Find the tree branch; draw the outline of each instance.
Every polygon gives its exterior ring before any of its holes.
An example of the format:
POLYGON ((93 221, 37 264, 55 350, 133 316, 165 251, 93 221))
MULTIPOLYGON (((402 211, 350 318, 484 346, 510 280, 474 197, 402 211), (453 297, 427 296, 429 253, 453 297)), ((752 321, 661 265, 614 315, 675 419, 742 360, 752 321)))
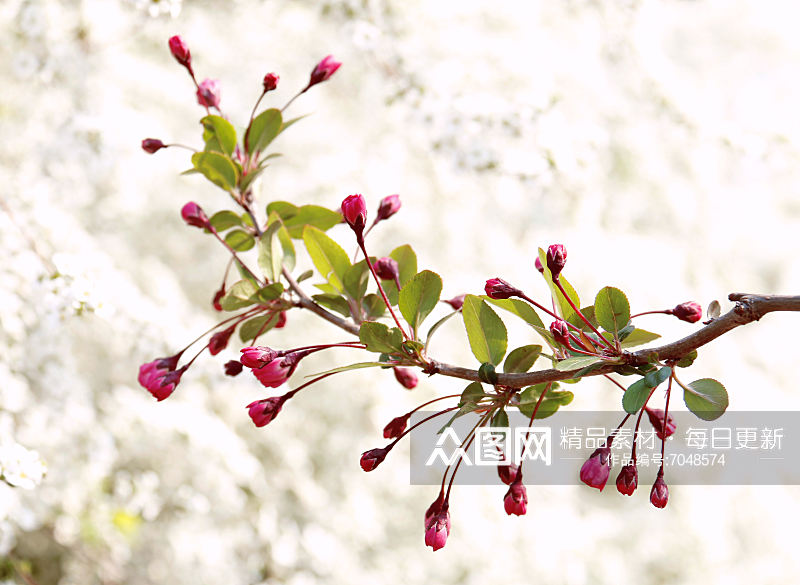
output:
POLYGON ((358 337, 359 335, 359 327, 328 311, 316 303, 301 289, 299 285, 289 272, 283 267, 282 274, 287 281, 291 290, 297 294, 298 298, 297 305, 313 312, 322 318, 336 326, 358 337))

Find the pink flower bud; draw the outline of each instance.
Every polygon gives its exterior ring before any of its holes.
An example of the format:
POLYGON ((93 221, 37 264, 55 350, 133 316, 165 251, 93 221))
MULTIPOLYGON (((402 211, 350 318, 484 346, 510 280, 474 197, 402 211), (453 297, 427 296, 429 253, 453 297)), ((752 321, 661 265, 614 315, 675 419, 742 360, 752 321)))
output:
POLYGON ((254 423, 257 427, 263 427, 272 421, 279 414, 286 399, 283 395, 279 397, 272 397, 252 402, 247 406, 249 415, 254 423))
POLYGON ((416 387, 418 383, 418 379, 415 373, 411 370, 407 368, 395 367, 394 370, 394 374, 397 381, 404 387, 409 390, 411 390, 416 387))
POLYGON ((139 384, 146 389, 159 401, 166 399, 175 389, 185 368, 182 368, 176 376, 174 375, 167 378, 168 375, 175 373, 175 368, 179 359, 180 354, 166 358, 160 358, 140 366, 138 378, 139 384))
POLYGON ((672 435, 676 429, 676 424, 671 414, 667 416, 666 427, 666 434, 664 434, 664 411, 660 409, 655 409, 645 408, 647 415, 656 432, 657 437, 662 440, 672 435))
POLYGON ((359 194, 347 196, 342 203, 341 209, 345 220, 358 235, 362 233, 366 224, 366 204, 363 196, 359 194))
POLYGON ((375 261, 374 266, 375 271, 378 277, 384 280, 394 280, 399 278, 399 267, 397 261, 389 257, 384 257, 375 261))
POLYGON ((656 480, 651 490, 650 499, 651 502, 655 507, 663 509, 667 504, 669 496, 668 487, 663 478, 663 470, 660 470, 656 480))
POLYGON ((536 270, 540 273, 544 273, 544 269, 538 256, 537 256, 535 260, 535 266, 536 270))
POLYGON ((208 346, 209 352, 212 356, 217 354, 227 347, 231 336, 234 332, 237 324, 235 324, 222 331, 218 332, 211 336, 208 346))
POLYGON ((591 487, 596 488, 602 491, 608 479, 610 470, 610 449, 607 447, 602 447, 595 450, 587 461, 583 465, 580 471, 580 479, 586 484, 591 487))
POLYGON ((498 465, 497 468, 498 475, 500 479, 504 484, 509 485, 513 483, 517 476, 519 469, 518 465, 512 464, 508 464, 504 465, 498 465))
POLYGON ((226 375, 232 377, 236 376, 241 373, 243 369, 243 365, 240 361, 234 360, 230 360, 224 364, 224 370, 226 375))
POLYGON ((553 280, 557 279, 566 264, 567 254, 566 248, 560 244, 555 244, 550 246, 549 246, 547 254, 547 266, 551 273, 553 280))
POLYGON ((377 211, 376 222, 387 219, 396 213, 401 207, 401 202, 398 194, 394 194, 383 198, 380 203, 377 211))
POLYGON ((177 62, 191 71, 191 55, 188 46, 182 38, 181 36, 175 35, 168 40, 168 43, 171 53, 177 62))
POLYGON ((521 480, 515 480, 510 486, 504 498, 504 507, 507 514, 521 516, 526 514, 527 501, 527 496, 526 489, 521 480))
POLYGON ((223 309, 220 303, 221 299, 226 295, 226 289, 224 281, 219 290, 215 294, 212 301, 212 305, 215 310, 221 312, 223 309))
POLYGON ((334 60, 333 55, 328 55, 318 63, 312 71, 306 90, 314 85, 328 80, 338 69, 341 65, 341 63, 334 60))
POLYGON ((390 449, 391 448, 374 448, 363 453, 360 459, 360 467, 366 472, 372 471, 384 460, 390 449))
POLYGON ((263 82, 264 93, 277 89, 276 88, 279 81, 279 76, 274 73, 269 73, 264 76, 263 82))
POLYGON ((454 297, 448 300, 443 301, 449 304, 455 311, 460 310, 463 306, 464 300, 466 295, 462 294, 454 297))
POLYGON ((250 368, 260 368, 268 364, 283 354, 280 352, 264 346, 248 346, 250 347, 245 347, 240 350, 242 354, 241 359, 242 364, 250 368))
POLYGON ((188 202, 183 207, 181 211, 182 218, 188 225, 200 228, 210 228, 210 226, 208 218, 200 206, 193 202, 188 202))
POLYGON ((406 429, 410 415, 406 414, 395 418, 386 425, 383 431, 383 435, 385 439, 394 439, 400 436, 406 429))
POLYGON ((426 511, 425 534, 425 544, 430 547, 435 551, 444 547, 450 532, 451 527, 449 509, 447 502, 439 503, 439 509, 434 512, 432 510, 439 500, 438 500, 426 511))
POLYGON ((221 90, 219 80, 206 79, 200 83, 196 92, 197 100, 200 105, 208 108, 213 107, 219 109, 220 97, 221 90))
POLYGON ((698 303, 692 302, 686 302, 676 306, 670 312, 679 319, 686 322, 694 323, 702 319, 702 308, 698 303))
POLYGON ((283 328, 286 324, 287 322, 287 318, 286 311, 281 311, 278 316, 278 318, 277 322, 274 327, 274 328, 279 329, 283 328))
POLYGON ((493 299, 507 299, 511 297, 520 295, 521 291, 500 278, 494 278, 486 281, 485 290, 486 295, 493 299))
POLYGON ((288 357, 278 357, 267 364, 258 368, 251 369, 254 375, 265 387, 277 388, 286 382, 293 372, 296 366, 288 357))
POLYGON ((569 346, 569 330, 565 321, 559 319, 551 322, 549 329, 556 341, 562 345, 569 346))
POLYGON ((633 494, 638 484, 638 472, 635 465, 627 465, 622 468, 616 480, 616 485, 619 492, 629 496, 633 494))
POLYGON ((141 146, 144 151, 150 154, 153 154, 159 150, 168 147, 161 140, 150 138, 142 140, 141 146))

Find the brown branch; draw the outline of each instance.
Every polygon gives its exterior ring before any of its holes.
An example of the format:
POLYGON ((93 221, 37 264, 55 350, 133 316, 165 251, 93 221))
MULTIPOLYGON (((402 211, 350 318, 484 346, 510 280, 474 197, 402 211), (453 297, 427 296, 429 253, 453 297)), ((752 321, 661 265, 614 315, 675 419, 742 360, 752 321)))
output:
MULTIPOLYGON (((679 340, 662 346, 624 353, 625 363, 634 366, 647 364, 655 353, 659 361, 679 359, 737 327, 756 321, 768 313, 780 311, 796 312, 800 310, 800 296, 763 295, 732 293, 728 299, 736 303, 734 307, 724 315, 714 319, 703 328, 679 340)), ((573 378, 578 370, 566 371, 548 369, 525 373, 506 374, 498 373, 498 383, 517 388, 525 386, 573 378)), ((430 360, 432 366, 425 371, 431 374, 438 374, 473 381, 480 381, 477 371, 430 360)), ((614 371, 614 366, 606 366, 592 371, 587 376, 607 374, 614 371)))
POLYGON ((297 305, 313 312, 322 318, 336 326, 358 337, 359 335, 359 327, 328 311, 313 301, 300 287, 289 271, 284 268, 281 273, 287 281, 291 290, 297 294, 298 298, 297 305))

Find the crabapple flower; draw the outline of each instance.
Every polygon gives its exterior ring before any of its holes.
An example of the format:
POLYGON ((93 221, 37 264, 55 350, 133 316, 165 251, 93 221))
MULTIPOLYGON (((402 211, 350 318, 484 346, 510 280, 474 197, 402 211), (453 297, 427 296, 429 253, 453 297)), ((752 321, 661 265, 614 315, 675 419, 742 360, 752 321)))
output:
POLYGON ((393 281, 399 278, 399 267, 397 261, 389 257, 384 257, 375 261, 374 266, 375 271, 378 277, 384 280, 391 280, 393 281))
POLYGON ((169 38, 168 42, 169 48, 171 53, 178 63, 187 68, 191 73, 191 54, 187 44, 185 42, 178 34, 169 38))
POLYGON ((378 208, 375 222, 387 219, 399 211, 401 204, 400 198, 398 194, 394 194, 383 198, 380 203, 378 208))
POLYGON ((141 146, 144 151, 150 154, 153 154, 159 150, 168 147, 161 140, 152 138, 149 138, 142 140, 141 146))
POLYGON ((527 501, 527 496, 526 489, 519 477, 511 484, 504 498, 504 507, 507 515, 514 515, 521 516, 526 514, 527 501))
POLYGON ((686 302, 676 306, 671 310, 671 314, 683 321, 690 323, 694 323, 698 321, 702 318, 702 308, 697 302, 686 302))
POLYGON ((240 361, 234 360, 230 360, 224 364, 224 370, 226 375, 232 377, 236 376, 241 373, 243 369, 243 365, 240 361))
POLYGON ((385 458, 391 448, 390 446, 385 448, 377 448, 369 450, 363 453, 360 459, 360 467, 366 472, 374 470, 385 458))
POLYGON ((161 358, 144 364, 140 366, 138 378, 138 382, 154 396, 158 401, 162 401, 171 395, 180 380, 180 377, 185 370, 185 366, 176 372, 175 370, 180 354, 167 358, 161 358))
POLYGON ((270 423, 279 414, 286 399, 283 395, 255 401, 247 405, 248 413, 254 424, 258 427, 262 427, 270 423))
POLYGON ((540 273, 544 273, 544 269, 538 256, 537 256, 535 260, 535 266, 536 270, 540 273))
POLYGON ((210 79, 204 79, 198 86, 196 93, 198 104, 207 108, 213 107, 219 109, 221 87, 218 80, 210 79))
POLYGON ((625 465, 622 469, 616 479, 616 486, 618 491, 622 494, 631 496, 637 487, 638 485, 638 472, 635 465, 625 465))
POLYGON ((443 301, 451 306, 456 311, 460 310, 463 306, 464 300, 466 295, 462 294, 454 297, 448 300, 443 301))
POLYGON ((36 450, 30 450, 15 442, 0 445, 0 478, 9 485, 28 490, 35 488, 42 480, 48 469, 36 450))
POLYGON ((610 468, 610 449, 607 447, 602 447, 595 450, 587 461, 583 465, 580 471, 580 480, 591 487, 596 488, 602 491, 605 486, 609 476, 610 468))
POLYGON ((241 359, 242 364, 250 368, 260 368, 266 365, 282 355, 282 353, 265 346, 248 346, 250 347, 245 347, 240 350, 242 354, 241 359))
POLYGON ((280 357, 259 368, 253 368, 252 371, 255 377, 266 387, 276 388, 285 383, 294 371, 296 364, 287 358, 280 357))
POLYGON ((221 299, 226 295, 226 289, 224 281, 219 290, 215 294, 212 301, 212 305, 215 310, 221 312, 223 309, 220 303, 221 299))
POLYGON ((231 336, 234 332, 237 324, 234 325, 222 331, 218 332, 211 336, 208 346, 210 355, 216 355, 226 348, 231 336))
POLYGON ((394 370, 394 374, 397 381, 406 389, 411 390, 416 387, 418 383, 418 379, 415 373, 411 370, 407 368, 395 367, 394 370))
POLYGON ((651 489, 650 500, 655 507, 663 509, 667 504, 669 495, 668 487, 663 478, 663 470, 660 470, 657 476, 657 478, 651 489))
POLYGON ((548 268, 549 269, 554 280, 558 278, 566 263, 567 255, 566 248, 560 244, 555 244, 550 246, 549 246, 546 259, 548 268))
POLYGON ((319 62, 312 71, 310 77, 309 82, 304 91, 317 84, 328 80, 338 69, 341 65, 341 62, 337 62, 332 55, 328 55, 319 62))
POLYGON ((667 416, 666 429, 664 429, 664 411, 660 409, 654 409, 646 408, 645 410, 651 423, 655 429, 657 437, 662 440, 672 435, 676 429, 676 424, 671 414, 667 416), (666 434, 664 434, 663 430, 666 430, 666 434))
POLYGON ((406 429, 410 415, 406 414, 395 418, 387 424, 383 430, 383 435, 385 439, 394 439, 400 436, 406 429))
POLYGON ((200 206, 193 202, 188 202, 183 207, 181 211, 181 216, 188 225, 200 228, 209 228, 210 226, 208 218, 200 206))
POLYGON ((287 318, 286 311, 282 311, 278 314, 278 318, 277 322, 274 327, 277 329, 281 329, 285 326, 287 322, 287 318))
POLYGON ((443 502, 442 495, 431 506, 426 512, 425 531, 425 544, 430 547, 435 551, 444 547, 451 528, 449 509, 447 502, 443 502))
POLYGON ((559 343, 565 346, 569 346, 569 330, 565 321, 559 319, 551 322, 549 329, 555 340, 559 343))
POLYGON ((485 292, 491 299, 506 299, 521 294, 521 291, 500 278, 494 278, 486 281, 485 288, 485 292))
POLYGON ((263 83, 264 93, 271 91, 276 89, 280 78, 277 74, 273 73, 269 73, 264 76, 263 83))
POLYGON ((344 219, 357 234, 362 234, 366 223, 366 214, 367 214, 365 201, 363 196, 359 194, 347 196, 342 203, 341 208, 344 219))

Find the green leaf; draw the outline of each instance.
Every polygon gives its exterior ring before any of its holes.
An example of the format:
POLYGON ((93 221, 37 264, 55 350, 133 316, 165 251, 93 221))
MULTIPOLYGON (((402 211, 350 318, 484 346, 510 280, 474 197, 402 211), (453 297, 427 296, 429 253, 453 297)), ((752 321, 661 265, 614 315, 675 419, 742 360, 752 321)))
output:
POLYGON ((595 315, 598 322, 606 331, 616 333, 625 327, 630 319, 630 307, 627 298, 623 292, 616 288, 607 286, 600 290, 597 295, 595 301, 595 315))
MULTIPOLYGON (((555 389, 558 387, 557 383, 552 385, 545 397, 542 401, 536 414, 536 420, 546 418, 556 413, 560 406, 566 406, 572 402, 574 395, 571 391, 560 391, 555 389)), ((532 416, 536 405, 547 384, 543 383, 525 388, 519 395, 519 402, 517 406, 521 413, 528 417, 532 416)))
POLYGON ((386 325, 381 323, 369 321, 365 321, 361 325, 359 332, 359 340, 366 345, 367 351, 371 351, 379 353, 395 353, 400 352, 403 341, 403 337, 401 331, 396 327, 391 329, 386 325))
POLYGON ((578 356, 576 357, 571 357, 560 361, 555 365, 555 369, 559 371, 570 371, 584 368, 606 361, 603 358, 595 356, 578 356))
MULTIPOLYGON (((290 236, 295 239, 299 239, 303 237, 303 231, 306 225, 314 226, 324 232, 341 222, 342 217, 338 212, 316 205, 304 205, 300 207, 295 207, 295 212, 287 218, 279 213, 290 236)), ((269 210, 274 204, 273 202, 267 209, 269 210)))
POLYGON ((472 295, 467 295, 464 300, 462 311, 463 318, 471 349, 474 356, 482 363, 488 362, 494 365, 499 365, 507 349, 507 331, 503 322, 500 318, 482 298, 472 295))
POLYGON ((248 136, 247 152, 251 154, 255 152, 263 151, 274 139, 278 135, 281 130, 282 124, 282 116, 281 111, 273 108, 265 111, 255 117, 250 125, 248 136))
POLYGON ((499 408, 496 412, 494 416, 492 417, 490 425, 491 427, 500 428, 509 428, 509 420, 508 416, 506 412, 503 408, 499 408))
POLYGON ((297 122, 311 114, 306 114, 294 118, 283 123, 280 130, 279 134, 283 132, 297 122))
POLYGON ((628 387, 622 397, 622 405, 625 411, 630 414, 635 414, 643 407, 654 388, 648 384, 644 378, 641 378, 628 387))
POLYGON ((282 283, 273 283, 261 288, 260 288, 252 298, 257 302, 262 303, 267 303, 280 297, 284 290, 284 287, 282 283))
POLYGON ((237 185, 238 179, 238 171, 232 160, 223 155, 215 152, 199 152, 192 155, 191 160, 195 168, 209 180, 216 185, 227 191, 231 190, 237 185))
POLYGON ((424 320, 436 306, 440 298, 442 287, 442 281, 440 276, 433 272, 426 270, 415 275, 408 283, 404 285, 399 295, 398 304, 400 311, 413 331, 413 337, 416 338, 418 328, 424 320))
MULTIPOLYGON (((399 281, 403 287, 412 278, 417 274, 418 267, 416 254, 410 245, 403 245, 394 249, 388 256, 398 262, 399 281)), ((399 295, 398 290, 394 282, 390 281, 384 281, 383 286, 389 300, 392 305, 397 305, 399 295)))
POLYGON ((691 366, 698 356, 697 350, 692 350, 690 353, 682 357, 677 363, 677 367, 685 368, 691 366))
POLYGON ((306 225, 303 232, 303 240, 314 264, 321 276, 340 292, 344 289, 342 280, 347 270, 352 265, 346 253, 337 243, 316 227, 310 225, 306 225))
POLYGON ((496 385, 498 381, 498 377, 494 366, 490 363, 486 362, 481 364, 478 370, 478 374, 480 381, 489 384, 496 385))
POLYGON ((663 367, 659 369, 648 373, 645 377, 645 381, 650 387, 654 388, 661 384, 664 381, 669 378, 672 373, 672 368, 668 367, 663 367))
POLYGON ((296 253, 295 248, 289 233, 282 221, 276 214, 274 214, 268 217, 268 228, 274 223, 280 223, 281 226, 277 233, 277 236, 283 252, 283 266, 290 272, 295 268, 296 262, 296 253))
POLYGON ((386 311, 386 306, 382 298, 378 294, 370 293, 365 296, 361 301, 361 305, 367 319, 373 320, 383 316, 386 311))
POLYGON ((688 387, 684 386, 684 400, 688 409, 701 419, 709 421, 719 418, 725 411, 729 404, 728 394, 724 386, 716 380, 709 378, 705 378, 690 383, 688 387))
POLYGON ((299 207, 289 202, 283 201, 275 201, 268 204, 266 208, 266 213, 268 217, 275 213, 285 222, 299 213, 299 207))
POLYGON ((298 284, 306 280, 312 276, 313 276, 313 270, 309 269, 300 274, 296 279, 296 281, 298 284))
MULTIPOLYGON (((573 312, 567 320, 567 322, 586 332, 591 332, 592 330, 580 317, 577 312, 573 312)), ((595 310, 594 305, 590 305, 581 309, 581 314, 594 325, 597 326, 597 321, 595 315, 595 310)))
POLYGON ((258 335, 265 333, 274 327, 277 323, 279 319, 279 312, 257 316, 246 321, 240 326, 239 334, 241 341, 245 343, 253 339, 258 335))
POLYGON ((224 238, 227 244, 236 251, 246 251, 254 247, 255 243, 255 239, 252 234, 243 230, 237 229, 227 233, 224 238))
POLYGON ((528 303, 518 299, 493 299, 483 294, 481 298, 492 304, 516 315, 521 318, 527 323, 551 346, 555 345, 555 341, 549 331, 544 325, 541 319, 534 308, 528 303))
POLYGON ((476 404, 480 402, 480 400, 488 396, 483 390, 481 383, 477 382, 471 382, 464 390, 461 395, 459 405, 471 404, 476 404))
POLYGON ((278 237, 278 231, 283 227, 279 220, 269 226, 259 239, 259 246, 258 263, 264 275, 271 281, 278 281, 281 275, 283 258, 283 247, 278 237))
POLYGON ((208 222, 215 228, 217 232, 221 232, 236 226, 242 226, 243 224, 241 217, 235 213, 229 210, 223 210, 212 215, 208 222))
POLYGON ((542 352, 542 345, 526 345, 515 349, 509 353, 504 362, 503 369, 504 373, 523 373, 529 371, 542 352))
POLYGON ((350 317, 351 315, 350 306, 347 300, 339 295, 326 293, 324 294, 311 295, 313 300, 325 308, 339 313, 346 317, 350 317))
POLYGON ((649 343, 661 337, 659 334, 653 333, 642 329, 636 328, 628 335, 624 339, 621 343, 621 347, 624 348, 632 347, 649 343))
POLYGON ((228 156, 232 155, 236 145, 236 132, 232 124, 220 116, 216 115, 208 115, 201 119, 201 124, 204 126, 203 139, 206 144, 206 150, 217 150, 228 156))
POLYGON ((232 311, 255 303, 251 298, 258 290, 255 284, 248 280, 240 280, 235 283, 227 293, 220 301, 220 304, 225 311, 232 311))
MULTIPOLYGON (((539 258, 543 268, 542 275, 551 291, 563 319, 567 321, 574 311, 569 303, 557 286, 553 283, 551 273, 547 265, 547 253, 541 248, 538 249, 539 258)), ((576 291, 562 273, 559 277, 560 282, 569 297, 577 308, 581 306, 580 299, 576 291)))
POLYGON ((343 280, 344 292, 353 299, 359 300, 363 298, 366 293, 370 277, 370 273, 366 261, 362 260, 348 268, 344 275, 343 280))

